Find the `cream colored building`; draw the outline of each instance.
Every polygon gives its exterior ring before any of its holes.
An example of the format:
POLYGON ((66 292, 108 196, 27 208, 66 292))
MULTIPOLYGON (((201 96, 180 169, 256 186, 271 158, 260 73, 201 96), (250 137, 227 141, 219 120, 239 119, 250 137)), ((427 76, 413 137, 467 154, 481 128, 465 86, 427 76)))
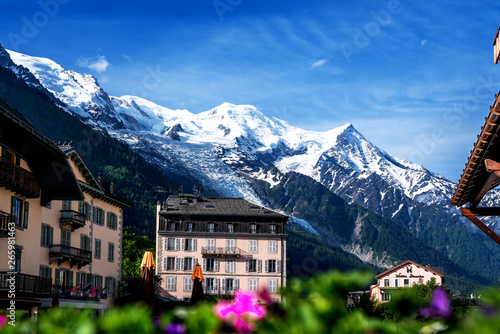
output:
POLYGON ((51 307, 54 293, 58 293, 59 306, 86 307, 98 309, 106 308, 115 294, 117 285, 121 278, 121 241, 123 222, 122 210, 131 204, 116 194, 111 183, 104 183, 94 177, 74 148, 67 146, 59 147, 45 137, 14 109, 0 98, 0 306, 5 306, 15 300, 17 310, 27 310, 32 313, 39 307, 51 307), (76 286, 81 283, 81 288, 86 287, 86 295, 76 286), (78 291, 70 292, 71 287, 78 291))
POLYGON ((156 273, 162 276, 162 286, 169 297, 185 300, 191 298, 192 284, 191 275, 196 264, 201 264, 205 280, 203 284, 205 293, 220 298, 229 298, 236 290, 255 291, 267 289, 273 299, 280 300, 279 288, 286 285, 286 236, 285 227, 288 217, 251 203, 241 198, 225 198, 203 197, 184 194, 177 196, 170 196, 166 202, 158 204, 157 225, 156 273))
POLYGON ((377 284, 370 287, 370 296, 379 303, 391 301, 391 292, 396 289, 413 287, 416 284, 425 284, 431 280, 435 281, 437 285, 442 285, 444 282, 443 268, 433 268, 429 266, 426 267, 408 260, 376 276, 377 280, 377 284))

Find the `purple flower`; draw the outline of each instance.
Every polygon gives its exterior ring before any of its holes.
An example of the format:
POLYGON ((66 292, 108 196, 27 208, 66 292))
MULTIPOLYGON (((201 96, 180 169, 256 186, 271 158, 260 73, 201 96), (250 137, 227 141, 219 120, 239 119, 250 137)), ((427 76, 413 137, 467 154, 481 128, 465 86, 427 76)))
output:
POLYGON ((422 316, 430 318, 440 318, 445 320, 450 318, 452 316, 452 312, 448 295, 446 291, 442 288, 438 288, 434 290, 434 291, 429 305, 421 309, 419 313, 422 316))
POLYGON ((214 313, 223 320, 231 322, 236 329, 238 333, 247 333, 251 332, 255 329, 250 320, 255 319, 260 319, 264 317, 266 313, 266 309, 261 305, 256 305, 257 298, 256 294, 248 292, 238 291, 235 296, 235 300, 232 302, 226 302, 222 301, 217 304, 214 309, 214 313))
POLYGON ((183 324, 175 323, 170 323, 165 326, 164 331, 166 333, 177 334, 181 334, 185 333, 186 329, 184 325, 183 324))

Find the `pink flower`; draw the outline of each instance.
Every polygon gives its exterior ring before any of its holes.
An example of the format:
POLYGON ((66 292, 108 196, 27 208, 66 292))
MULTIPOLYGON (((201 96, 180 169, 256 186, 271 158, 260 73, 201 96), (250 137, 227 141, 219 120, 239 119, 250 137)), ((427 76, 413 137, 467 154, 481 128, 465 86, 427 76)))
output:
POLYGON ((6 325, 8 321, 8 319, 6 315, 0 315, 0 329, 4 328, 6 325))
POLYGON ((214 312, 218 317, 225 321, 229 322, 234 326, 238 333, 249 333, 256 329, 252 323, 252 322, 262 318, 266 315, 266 309, 261 305, 256 305, 257 298, 256 294, 249 292, 237 291, 233 302, 228 302, 222 301, 215 305, 214 312))

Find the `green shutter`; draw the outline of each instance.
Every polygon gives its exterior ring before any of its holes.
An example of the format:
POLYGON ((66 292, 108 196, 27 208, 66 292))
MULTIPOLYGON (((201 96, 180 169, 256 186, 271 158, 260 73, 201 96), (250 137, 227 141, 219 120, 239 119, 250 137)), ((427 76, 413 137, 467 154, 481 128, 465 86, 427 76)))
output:
POLYGON ((69 286, 72 287, 74 286, 74 273, 73 271, 69 271, 69 286))
POLYGON ((80 213, 84 213, 83 208, 83 201, 79 201, 78 204, 78 212, 80 213))
POLYGON ((25 203, 24 210, 24 219, 23 226, 24 228, 28 228, 28 224, 29 210, 29 202, 26 201, 25 203))
POLYGON ((60 269, 56 268, 55 271, 55 284, 56 286, 61 284, 60 279, 60 269))
POLYGON ((47 235, 47 229, 46 225, 42 224, 41 229, 41 238, 40 245, 42 246, 49 246, 47 245, 46 245, 47 235))
POLYGON ((53 244, 53 227, 49 226, 49 242, 48 246, 52 246, 53 244))

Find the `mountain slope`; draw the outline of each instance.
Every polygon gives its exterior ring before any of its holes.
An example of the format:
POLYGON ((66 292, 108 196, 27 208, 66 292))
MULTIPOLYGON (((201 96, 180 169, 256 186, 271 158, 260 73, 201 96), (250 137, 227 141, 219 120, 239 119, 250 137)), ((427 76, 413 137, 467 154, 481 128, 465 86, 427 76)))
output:
MULTIPOLYGON (((390 252, 381 246, 390 244, 380 240, 398 240, 392 231, 400 231, 425 249, 429 247, 440 253, 443 259, 448 259, 473 276, 479 276, 491 280, 496 279, 500 264, 495 255, 496 245, 469 225, 448 202, 454 187, 452 182, 418 165, 395 158, 368 141, 350 124, 324 132, 306 131, 292 126, 281 120, 268 117, 255 106, 225 104, 197 115, 184 110, 172 110, 134 96, 112 97, 107 94, 93 78, 68 72, 46 59, 21 55, 8 51, 15 62, 28 68, 46 88, 75 114, 91 126, 108 131, 112 136, 125 142, 148 161, 174 177, 189 176, 199 181, 207 191, 226 196, 244 197, 253 202, 292 214, 304 219, 327 241, 349 251, 365 261, 386 267, 398 260, 408 260, 402 256, 419 256, 416 248, 411 252, 402 252, 393 245, 390 252), (313 193, 305 203, 299 190, 292 197, 287 197, 292 191, 284 186, 295 173, 302 175, 303 184, 317 182, 330 192, 338 195, 349 203, 358 205, 382 216, 380 226, 361 219, 358 213, 352 224, 347 224, 326 206, 317 206, 323 216, 310 214, 312 201, 321 201, 322 193, 313 193), (268 185, 269 191, 263 191, 263 182, 268 185), (372 229, 383 232, 374 236, 372 229), (492 267, 486 268, 482 263, 489 263, 492 267), (273 193, 285 192, 278 197, 273 193), (291 203, 304 203, 290 207, 291 203)), ((297 189, 301 189, 301 184, 296 184, 297 189)))

